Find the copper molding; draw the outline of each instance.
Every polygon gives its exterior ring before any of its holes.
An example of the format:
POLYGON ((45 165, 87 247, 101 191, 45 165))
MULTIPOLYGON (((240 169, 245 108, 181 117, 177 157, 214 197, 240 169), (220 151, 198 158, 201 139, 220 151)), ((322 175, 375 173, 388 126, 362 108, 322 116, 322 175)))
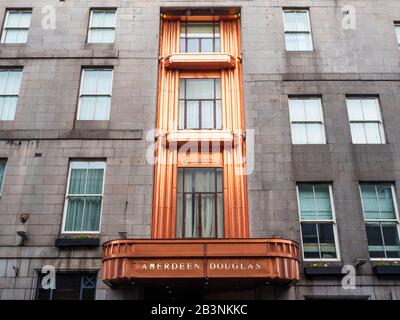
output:
POLYGON ((299 245, 292 240, 277 239, 207 239, 133 240, 127 240, 115 240, 105 243, 103 247, 103 266, 102 277, 103 281, 110 285, 129 285, 137 280, 144 281, 154 279, 187 279, 191 278, 230 279, 255 279, 283 284, 292 283, 299 280, 299 245))
POLYGON ((191 70, 219 70, 227 68, 234 68, 236 65, 236 58, 229 54, 219 53, 204 53, 200 54, 192 53, 173 53, 165 58, 165 67, 170 69, 191 70))

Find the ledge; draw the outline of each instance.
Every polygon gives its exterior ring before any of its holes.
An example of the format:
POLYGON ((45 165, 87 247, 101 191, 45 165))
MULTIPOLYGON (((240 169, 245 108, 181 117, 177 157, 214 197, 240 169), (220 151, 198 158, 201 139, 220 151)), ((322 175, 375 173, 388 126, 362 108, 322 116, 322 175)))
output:
POLYGON ((373 267, 373 271, 376 275, 381 276, 396 276, 400 275, 400 265, 376 265, 373 267))
POLYGON ((175 131, 170 131, 165 134, 165 142, 170 143, 175 143, 179 144, 189 142, 231 142, 238 143, 238 141, 242 135, 237 134, 232 131, 226 130, 177 130, 175 131))
POLYGON ((224 53, 173 53, 165 58, 165 67, 170 69, 191 70, 219 70, 228 68, 232 68, 236 67, 236 58, 228 54, 224 53))
POLYGON ((172 279, 176 281, 180 279, 237 279, 252 281, 256 280, 264 283, 268 281, 278 284, 289 284, 299 280, 299 262, 298 257, 299 247, 295 241, 280 239, 208 239, 132 240, 115 240, 105 243, 103 247, 103 269, 102 277, 104 282, 111 286, 129 285, 133 282, 146 282, 156 279, 172 279))
POLYGON ((82 247, 98 247, 100 243, 98 238, 59 238, 55 240, 55 246, 61 249, 63 248, 82 247))
POLYGON ((121 130, 99 129, 74 129, 70 130, 0 130, 0 140, 142 140, 142 130, 121 130))
POLYGON ((347 274, 342 272, 343 267, 341 266, 321 266, 315 267, 307 266, 309 267, 304 267, 304 275, 307 276, 345 276, 343 275, 347 274))

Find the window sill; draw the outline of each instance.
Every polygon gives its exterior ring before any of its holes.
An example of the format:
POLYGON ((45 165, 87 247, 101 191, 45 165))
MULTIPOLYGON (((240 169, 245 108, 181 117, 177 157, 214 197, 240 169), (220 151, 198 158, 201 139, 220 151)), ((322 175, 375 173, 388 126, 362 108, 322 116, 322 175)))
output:
POLYGON ((91 237, 89 238, 57 238, 55 241, 55 246, 61 249, 65 248, 82 247, 99 247, 100 243, 99 238, 95 237, 91 237))
POLYGON ((373 271, 375 275, 380 276, 391 276, 396 275, 396 276, 400 275, 400 264, 396 265, 394 264, 388 265, 377 265, 373 266, 373 271))
POLYGON ((74 129, 96 130, 101 129, 108 129, 109 127, 109 120, 75 120, 75 125, 74 129))

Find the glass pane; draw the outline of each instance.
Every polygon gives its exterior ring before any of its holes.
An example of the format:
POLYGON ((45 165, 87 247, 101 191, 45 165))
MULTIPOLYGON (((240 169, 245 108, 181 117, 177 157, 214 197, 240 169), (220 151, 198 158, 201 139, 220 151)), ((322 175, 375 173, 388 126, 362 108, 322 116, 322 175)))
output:
POLYGON ((218 38, 216 39, 215 40, 215 49, 214 51, 216 52, 220 52, 221 50, 220 43, 220 39, 218 38))
POLYGON ((20 71, 9 71, 8 73, 8 77, 5 89, 5 94, 8 95, 18 95, 19 93, 22 75, 22 72, 20 71))
POLYGON ((0 163, 0 192, 2 191, 4 178, 4 174, 6 165, 6 161, 5 160, 1 160, 0 163))
POLYGON ((199 195, 191 196, 193 195, 189 194, 185 195, 185 196, 184 211, 185 209, 184 220, 184 237, 189 238, 199 238, 199 217, 198 213, 199 203, 199 195))
POLYGON ((109 97, 97 97, 96 102, 96 106, 94 120, 105 121, 105 120, 109 120, 110 106, 111 102, 111 98, 109 97))
POLYGON ((216 232, 215 228, 216 224, 215 217, 216 219, 215 210, 216 210, 215 195, 213 194, 202 194, 201 197, 201 209, 202 237, 205 238, 211 238, 216 236, 216 232))
POLYGON ((97 93, 100 94, 111 94, 112 82, 112 71, 110 70, 100 70, 102 71, 97 71, 98 78, 97 85, 97 93))
POLYGON ((107 30, 102 30, 102 38, 101 42, 104 43, 114 43, 114 39, 115 33, 114 29, 105 29, 107 30))
POLYGON ((365 121, 366 120, 371 120, 380 121, 380 117, 378 112, 377 103, 376 99, 367 99, 365 98, 361 100, 362 109, 365 121))
POLYGON ((180 193, 178 193, 177 198, 177 208, 176 227, 176 237, 178 238, 182 238, 183 236, 182 232, 183 214, 183 195, 180 193))
POLYGON ((298 51, 297 39, 296 34, 290 33, 285 33, 285 37, 286 49, 288 51, 298 51))
POLYGON ((300 209, 301 219, 304 220, 314 220, 317 218, 314 197, 313 190, 313 186, 311 185, 299 185, 298 188, 299 195, 300 209))
POLYGON ((91 29, 89 32, 88 42, 91 43, 102 43, 103 33, 104 32, 100 29, 91 29))
POLYGON ((364 118, 360 99, 347 99, 347 106, 349 118, 350 121, 360 121, 364 120, 364 118))
POLYGON ((181 38, 180 41, 180 52, 186 52, 186 42, 185 38, 181 38))
POLYGON ((83 73, 83 80, 81 94, 95 94, 97 93, 97 89, 98 73, 96 70, 84 70, 83 73))
POLYGON ((94 120, 95 116, 95 112, 96 108, 97 98, 92 96, 93 97, 81 97, 80 102, 80 108, 78 116, 78 120, 94 120))
POLYGON ((0 95, 3 95, 5 92, 7 84, 8 78, 8 71, 1 71, 0 69, 0 95))
POLYGON ((377 185, 377 191, 378 195, 379 207, 381 214, 381 218, 384 219, 396 219, 395 211, 393 202, 392 193, 392 189, 390 185, 377 185))
POLYGON ((6 27, 11 28, 18 28, 19 26, 19 24, 21 12, 10 12, 12 11, 8 12, 7 21, 6 27))
POLYGON ((106 11, 104 17, 104 22, 103 27, 112 28, 116 27, 115 26, 115 11, 106 11))
POLYGON ((376 185, 368 184, 361 184, 360 186, 361 190, 364 213, 366 219, 379 219, 380 217, 379 210, 376 193, 375 186, 376 185))
POLYGON ((352 142, 355 144, 364 144, 367 142, 366 139, 365 133, 364 124, 360 123, 351 123, 350 126, 351 130, 352 142))
POLYGON ((294 12, 286 11, 288 12, 284 12, 284 21, 285 31, 297 31, 296 18, 296 13, 294 12))
POLYGON ((70 180, 69 189, 68 193, 71 194, 83 194, 85 193, 85 189, 87 174, 88 169, 71 169, 70 180))
POLYGON ((19 27, 22 28, 29 28, 31 20, 31 12, 21 12, 21 14, 19 22, 19 27))
POLYGON ((382 236, 381 229, 379 224, 375 224, 367 223, 366 226, 367 237, 368 243, 368 247, 371 259, 372 258, 385 258, 385 254, 384 249, 382 236))
POLYGON ((380 124, 376 123, 365 123, 364 125, 366 136, 367 143, 372 144, 380 144, 383 142, 380 131, 380 124))
POLYGON ((215 170, 213 169, 201 168, 195 168, 197 169, 192 169, 191 171, 195 176, 195 191, 198 192, 215 192, 215 170))
POLYGON ((198 129, 200 124, 199 123, 199 102, 197 101, 187 101, 186 112, 187 110, 186 119, 186 128, 189 129, 198 129))
POLYGON ((292 141, 292 143, 295 144, 306 144, 308 143, 307 136, 306 124, 291 123, 292 141))
POLYGON ((319 230, 319 239, 321 251, 321 258, 335 258, 337 257, 336 253, 335 242, 334 237, 333 224, 318 224, 319 230))
POLYGON ((66 217, 65 224, 65 231, 82 231, 83 211, 84 213, 85 198, 83 197, 69 197, 68 200, 68 204, 66 217))
POLYGON ((185 117, 185 104, 183 100, 179 101, 179 129, 184 129, 185 117))
POLYGON ((180 79, 179 88, 179 99, 185 99, 185 83, 186 83, 185 79, 180 79))
POLYGON ((217 177, 217 192, 222 192, 223 190, 223 178, 222 169, 216 169, 217 177))
POLYGON ((182 168, 178 169, 178 192, 183 192, 183 181, 184 169, 180 169, 182 168))
POLYGON ((16 109, 18 97, 0 97, 0 120, 7 121, 11 121, 15 119, 16 109))
POLYGON ((317 231, 317 224, 306 224, 302 223, 301 225, 302 233, 303 244, 304 258, 309 259, 316 258, 320 258, 320 254, 319 249, 317 231))
POLYGON ((309 29, 308 16, 308 12, 296 12, 296 31, 310 31, 309 29))
POLYGON ((190 53, 195 53, 200 51, 200 43, 199 39, 187 39, 187 52, 190 53))
POLYGON ((306 119, 308 121, 323 121, 321 111, 321 107, 320 100, 318 99, 306 99, 304 100, 306 119))
POLYGON ((201 104, 201 127, 205 129, 209 129, 214 128, 214 105, 213 101, 202 101, 201 104))
POLYGON ((184 22, 180 23, 180 36, 181 38, 185 38, 186 36, 186 23, 182 23, 184 22))
POLYGON ((84 216, 83 222, 82 231, 98 231, 99 229, 100 222, 101 204, 101 197, 86 197, 84 216))
POLYGON ((218 100, 216 102, 216 129, 222 129, 222 117, 221 102, 222 101, 218 100))
POLYGON ((296 34, 297 42, 297 46, 299 51, 311 51, 312 49, 312 47, 311 34, 307 33, 301 34, 296 34))
POLYGON ((15 43, 25 43, 27 42, 28 34, 28 30, 18 30, 15 43))
POLYGON ((19 43, 17 42, 18 36, 18 30, 8 30, 4 31, 6 32, 4 40, 5 43, 19 43))
POLYGON ((212 79, 187 79, 186 82, 186 99, 214 99, 214 80, 212 79))
POLYGON ((332 215, 332 210, 330 197, 329 186, 327 185, 318 185, 318 184, 314 186, 315 194, 316 207, 317 215, 318 219, 323 220, 330 220, 333 218, 332 215))
POLYGON ((400 258, 400 246, 398 230, 397 225, 389 224, 382 224, 382 228, 385 246, 386 252, 388 258, 400 258))
POLYGON ((213 52, 213 39, 201 39, 201 52, 213 52))
MULTIPOLYGON (((104 170, 102 169, 89 169, 91 170, 87 170, 87 178, 85 194, 102 194, 103 186, 103 180, 104 170)), ((74 169, 72 170, 76 170, 78 169, 74 169)))
POLYGON ((56 290, 53 291, 53 300, 80 300, 81 276, 80 274, 56 274, 56 290))
POLYGON ((304 104, 304 100, 298 99, 290 99, 289 102, 290 118, 292 122, 297 121, 306 121, 306 116, 304 104))
POLYGON ((213 24, 211 23, 188 23, 187 32, 187 37, 190 38, 212 38, 213 36, 213 24))
POLYGON ((91 26, 92 27, 103 27, 104 25, 105 16, 105 12, 103 11, 92 11, 91 26))
POLYGON ((217 99, 221 99, 221 82, 219 78, 213 80, 215 80, 215 98, 217 99))
POLYGON ((395 29, 396 31, 397 41, 400 47, 400 25, 396 25, 395 29))
POLYGON ((223 238, 224 236, 224 224, 223 205, 223 195, 221 194, 217 194, 217 205, 218 223, 218 233, 217 237, 219 238, 223 238))
POLYGON ((320 124, 315 123, 311 124, 307 124, 306 126, 307 132, 307 142, 310 144, 321 144, 325 143, 325 140, 323 128, 323 124, 320 124))

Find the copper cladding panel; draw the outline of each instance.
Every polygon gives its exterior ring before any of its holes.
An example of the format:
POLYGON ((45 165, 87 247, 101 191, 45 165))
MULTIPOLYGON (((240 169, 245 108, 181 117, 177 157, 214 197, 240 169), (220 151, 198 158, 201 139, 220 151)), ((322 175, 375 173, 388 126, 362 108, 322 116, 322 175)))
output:
POLYGON ((170 69, 191 70, 219 70, 227 68, 234 68, 236 65, 236 59, 229 54, 219 53, 205 53, 201 54, 185 53, 173 53, 165 58, 165 67, 170 69))
POLYGON ((105 243, 103 249, 103 282, 114 284, 129 284, 133 281, 150 279, 217 278, 243 278, 248 279, 255 278, 280 283, 287 283, 299 280, 299 263, 298 259, 299 249, 298 245, 295 241, 280 239, 205 239, 185 240, 116 240, 105 243))

